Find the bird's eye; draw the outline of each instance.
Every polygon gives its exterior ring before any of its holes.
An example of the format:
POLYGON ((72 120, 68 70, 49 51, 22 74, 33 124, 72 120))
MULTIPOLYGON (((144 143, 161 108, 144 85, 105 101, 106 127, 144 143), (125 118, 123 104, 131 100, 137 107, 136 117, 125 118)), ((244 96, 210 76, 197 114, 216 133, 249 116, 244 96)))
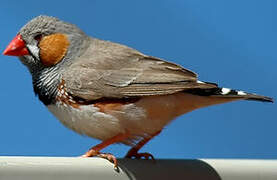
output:
POLYGON ((42 38, 42 34, 39 34, 35 36, 34 39, 38 41, 39 42, 42 38))

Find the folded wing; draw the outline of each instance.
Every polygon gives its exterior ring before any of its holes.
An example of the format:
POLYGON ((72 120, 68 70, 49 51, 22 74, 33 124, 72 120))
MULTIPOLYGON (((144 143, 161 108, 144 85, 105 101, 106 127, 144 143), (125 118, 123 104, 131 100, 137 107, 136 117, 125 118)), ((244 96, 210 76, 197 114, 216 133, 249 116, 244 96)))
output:
POLYGON ((157 58, 144 55, 135 50, 119 44, 93 39, 91 45, 86 51, 86 53, 70 66, 69 70, 62 75, 66 83, 67 89, 75 96, 88 100, 93 100, 101 98, 123 98, 143 96, 162 95, 170 94, 189 89, 215 88, 218 85, 209 83, 202 83, 197 80, 197 75, 194 73, 177 65, 157 58))

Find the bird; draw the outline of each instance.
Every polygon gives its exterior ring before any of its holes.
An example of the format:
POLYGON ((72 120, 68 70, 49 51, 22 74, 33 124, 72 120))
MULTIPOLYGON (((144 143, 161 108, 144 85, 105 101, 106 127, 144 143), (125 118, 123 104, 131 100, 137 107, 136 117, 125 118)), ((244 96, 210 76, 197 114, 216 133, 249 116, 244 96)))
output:
POLYGON ((240 100, 252 100, 266 102, 273 102, 273 98, 228 88, 220 87, 215 83, 200 81, 197 74, 174 63, 155 57, 147 55, 127 46, 89 36, 75 25, 51 16, 39 15, 25 24, 3 52, 4 55, 15 56, 25 65, 31 74, 34 93, 39 99, 60 121, 64 125, 77 133, 101 140, 101 142, 88 150, 82 157, 100 157, 110 160, 116 168, 118 164, 116 157, 111 153, 103 153, 102 149, 112 144, 119 143, 127 145, 131 147, 125 158, 137 158, 154 159, 153 154, 138 152, 142 147, 161 132, 169 123, 181 115, 203 107, 240 100))

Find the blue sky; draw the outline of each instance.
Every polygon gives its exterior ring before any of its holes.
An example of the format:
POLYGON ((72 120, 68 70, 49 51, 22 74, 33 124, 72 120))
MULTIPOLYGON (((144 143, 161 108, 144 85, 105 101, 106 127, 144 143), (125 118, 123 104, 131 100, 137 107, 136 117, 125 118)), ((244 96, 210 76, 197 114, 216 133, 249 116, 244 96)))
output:
MULTIPOLYGON (((10 0, 1 2, 0 13, 0 31, 1 37, 0 46, 3 51, 10 41, 27 21, 36 16, 41 14, 54 16, 77 25, 89 35, 102 39, 118 42, 132 47, 146 54, 159 57, 179 64, 199 74, 200 80, 215 82, 222 86, 234 88, 269 96, 276 99, 277 59, 276 50, 277 34, 277 15, 275 9, 277 2, 273 0, 262 1, 254 0, 239 1, 215 0, 211 1, 189 0, 164 0, 154 1, 144 0, 136 1, 124 0, 110 1, 104 0, 82 1, 55 1, 49 0, 44 3, 32 0, 23 2, 10 0)), ((162 133, 141 150, 151 152, 157 158, 255 158, 277 159, 277 153, 276 131, 277 123, 276 114, 277 104, 243 101, 200 109, 180 117, 164 129, 162 133)), ((0 155, 71 156, 76 156, 80 155, 93 145, 100 141, 79 135, 66 128, 52 115, 34 95, 31 83, 31 77, 28 71, 16 58, 1 56, 0 63, 1 70, 0 99, 1 97, 0 155)), ((111 152, 120 158, 124 155, 129 147, 122 145, 114 145, 105 149, 104 152, 111 152)))

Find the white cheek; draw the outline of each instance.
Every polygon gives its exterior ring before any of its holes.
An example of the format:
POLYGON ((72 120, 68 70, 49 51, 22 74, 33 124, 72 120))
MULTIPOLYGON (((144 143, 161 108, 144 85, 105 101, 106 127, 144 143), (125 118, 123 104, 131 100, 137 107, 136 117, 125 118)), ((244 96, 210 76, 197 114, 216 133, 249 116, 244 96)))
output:
POLYGON ((31 50, 31 52, 35 57, 39 59, 39 48, 35 45, 27 45, 27 46, 29 50, 30 52, 31 50))

